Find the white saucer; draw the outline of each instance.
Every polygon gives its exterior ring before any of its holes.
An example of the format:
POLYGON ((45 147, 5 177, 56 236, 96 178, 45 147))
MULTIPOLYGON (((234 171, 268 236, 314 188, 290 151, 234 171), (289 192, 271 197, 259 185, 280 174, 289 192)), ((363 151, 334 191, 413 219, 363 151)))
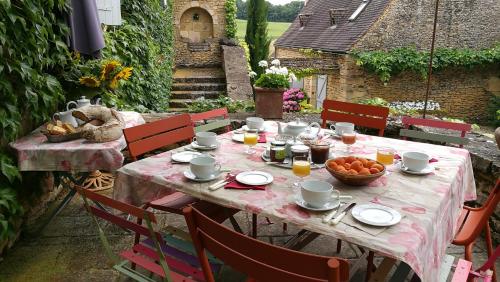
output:
POLYGON ((400 162, 397 164, 397 168, 401 170, 402 172, 415 175, 426 175, 432 173, 435 169, 435 167, 429 164, 427 167, 420 171, 414 171, 409 169, 402 164, 402 162, 400 162))
POLYGON ((366 224, 376 226, 380 226, 382 227, 387 226, 391 226, 397 224, 402 218, 400 213, 393 209, 386 206, 375 204, 364 204, 362 205, 356 205, 352 210, 352 216, 359 221, 366 224))
POLYGON ((330 202, 321 207, 313 207, 311 206, 306 202, 303 199, 301 195, 297 195, 295 199, 295 203, 301 207, 308 210, 315 211, 326 211, 331 210, 336 208, 340 205, 340 201, 338 200, 333 200, 330 202))
POLYGON ((237 175, 236 178, 237 181, 243 184, 256 186, 259 185, 266 185, 270 183, 274 180, 272 175, 268 173, 260 171, 249 171, 245 172, 242 172, 237 175))
MULTIPOLYGON (((262 128, 258 129, 258 132, 265 132, 267 131, 265 126, 265 124, 262 128)), ((241 127, 241 130, 245 131, 249 130, 249 127, 246 125, 245 125, 241 127)))
POLYGON ((242 132, 241 134, 237 133, 233 133, 232 139, 233 141, 243 143, 244 141, 244 135, 242 132))
POLYGON ((214 180, 218 178, 221 174, 221 173, 211 175, 209 178, 197 178, 189 169, 185 171, 184 172, 184 176, 189 179, 198 182, 206 182, 214 180))
POLYGON ((171 158, 173 161, 178 162, 184 163, 188 163, 194 158, 203 155, 203 154, 199 152, 187 151, 182 151, 184 152, 179 152, 172 155, 171 158))
POLYGON ((217 149, 218 145, 219 147, 219 142, 216 142, 218 143, 211 146, 203 146, 198 144, 197 141, 193 141, 191 144, 191 147, 198 150, 212 150, 217 149))

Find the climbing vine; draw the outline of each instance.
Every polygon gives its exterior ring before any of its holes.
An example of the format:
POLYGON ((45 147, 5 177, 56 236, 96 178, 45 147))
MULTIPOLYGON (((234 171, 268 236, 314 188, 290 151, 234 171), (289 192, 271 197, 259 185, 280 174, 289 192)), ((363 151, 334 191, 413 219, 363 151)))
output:
MULTIPOLYGON (((403 48, 398 48, 388 51, 355 51, 351 53, 358 65, 379 76, 380 80, 385 83, 389 81, 391 77, 405 71, 409 71, 417 73, 423 78, 427 78, 429 57, 430 55, 428 51, 417 51, 415 47, 405 47, 403 48)), ((433 59, 433 71, 439 71, 451 67, 459 67, 470 68, 478 66, 483 66, 495 64, 500 64, 500 43, 491 48, 479 50, 442 48, 436 49, 433 59)))
POLYGON ((237 29, 236 17, 237 11, 236 0, 227 0, 225 3, 225 12, 226 26, 225 30, 227 38, 234 38, 236 37, 237 29))
POLYGON ((320 70, 315 68, 290 68, 290 72, 291 72, 295 75, 297 79, 301 79, 306 77, 310 77, 316 74, 320 74, 320 70))

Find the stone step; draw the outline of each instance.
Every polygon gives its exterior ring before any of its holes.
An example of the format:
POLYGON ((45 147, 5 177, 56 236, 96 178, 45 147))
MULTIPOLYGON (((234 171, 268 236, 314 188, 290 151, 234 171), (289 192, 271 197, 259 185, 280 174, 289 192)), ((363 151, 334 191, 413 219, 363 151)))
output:
POLYGON ((214 99, 218 97, 222 93, 219 91, 172 91, 171 94, 171 99, 196 99, 202 97, 206 98, 207 99, 214 99))
POLYGON ((226 81, 224 77, 204 76, 200 76, 198 77, 180 77, 174 78, 174 84, 179 83, 225 83, 226 81))
POLYGON ((174 91, 221 91, 221 92, 226 90, 226 85, 222 83, 174 83, 171 90, 174 91))
POLYGON ((190 104, 194 101, 191 99, 170 99, 169 103, 169 107, 178 108, 187 108, 189 104, 190 104))
POLYGON ((186 112, 189 110, 186 108, 175 108, 169 107, 168 112, 177 112, 181 113, 186 112))
POLYGON ((221 66, 216 66, 218 67, 178 67, 175 69, 174 76, 173 74, 174 79, 180 78, 197 77, 212 77, 225 78, 225 74, 224 71, 221 66))

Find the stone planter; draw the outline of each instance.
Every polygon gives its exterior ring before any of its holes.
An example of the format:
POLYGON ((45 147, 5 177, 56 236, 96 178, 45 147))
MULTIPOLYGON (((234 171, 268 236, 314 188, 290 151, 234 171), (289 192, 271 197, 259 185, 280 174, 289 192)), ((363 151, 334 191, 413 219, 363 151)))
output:
POLYGON ((495 137, 498 148, 500 149, 500 127, 498 127, 497 129, 496 127, 495 133, 495 137))
POLYGON ((255 102, 256 116, 261 117, 267 119, 282 119, 283 115, 283 94, 286 89, 272 88, 265 88, 255 87, 255 102))

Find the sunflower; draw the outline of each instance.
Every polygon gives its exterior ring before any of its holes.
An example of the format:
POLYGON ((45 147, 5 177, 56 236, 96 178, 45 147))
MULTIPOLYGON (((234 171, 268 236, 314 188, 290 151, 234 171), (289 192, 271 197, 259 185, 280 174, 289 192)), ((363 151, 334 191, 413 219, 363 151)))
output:
POLYGON ((128 79, 132 74, 133 67, 124 67, 114 78, 114 79, 119 80, 121 79, 128 80, 128 79))
POLYGON ((106 79, 106 78, 116 67, 121 66, 121 63, 115 60, 110 60, 112 61, 109 61, 105 64, 102 67, 101 75, 100 80, 103 81, 106 79))
POLYGON ((118 84, 118 79, 116 79, 116 75, 111 81, 109 84, 109 88, 114 90, 115 89, 117 88, 118 84))
POLYGON ((95 88, 100 86, 100 81, 94 76, 84 76, 79 79, 80 84, 84 85, 88 87, 93 87, 95 88))

